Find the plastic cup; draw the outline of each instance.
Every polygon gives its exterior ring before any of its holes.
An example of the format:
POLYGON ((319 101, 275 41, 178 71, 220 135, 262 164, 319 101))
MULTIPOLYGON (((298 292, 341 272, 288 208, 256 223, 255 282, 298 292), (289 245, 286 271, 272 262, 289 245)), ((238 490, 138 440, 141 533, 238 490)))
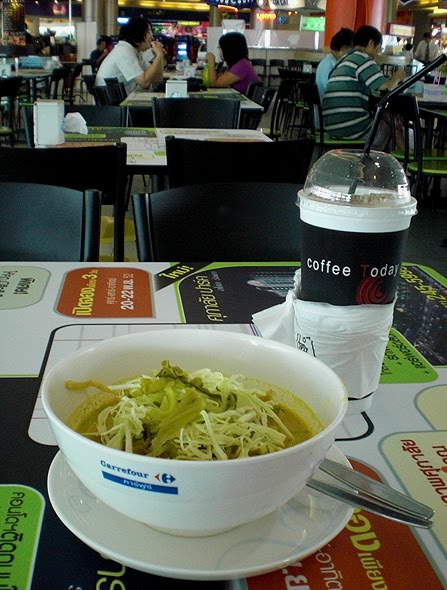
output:
POLYGON ((408 232, 412 216, 416 213, 416 200, 411 196, 406 175, 398 161, 391 155, 380 152, 371 152, 368 156, 353 150, 333 150, 320 158, 311 169, 303 189, 299 191, 297 204, 300 208, 301 274, 300 299, 337 305, 386 304, 394 302, 408 232))

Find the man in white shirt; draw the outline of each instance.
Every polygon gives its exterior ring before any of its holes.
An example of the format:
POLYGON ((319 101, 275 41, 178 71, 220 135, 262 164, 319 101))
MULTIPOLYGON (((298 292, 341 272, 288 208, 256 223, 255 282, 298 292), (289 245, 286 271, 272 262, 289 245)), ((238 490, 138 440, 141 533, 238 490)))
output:
POLYGON ((142 88, 148 88, 154 83, 161 82, 163 78, 163 48, 160 42, 154 41, 149 23, 143 18, 138 17, 129 19, 128 23, 121 27, 118 43, 103 61, 96 75, 95 86, 105 86, 105 78, 116 78, 124 84, 127 94, 133 91, 138 86, 142 88), (148 49, 152 50, 154 56, 152 61, 149 65, 143 60, 142 55, 148 49))
POLYGON ((419 42, 414 55, 415 58, 425 64, 427 64, 434 60, 440 53, 439 47, 431 38, 431 32, 425 32, 423 36, 423 40, 419 42))

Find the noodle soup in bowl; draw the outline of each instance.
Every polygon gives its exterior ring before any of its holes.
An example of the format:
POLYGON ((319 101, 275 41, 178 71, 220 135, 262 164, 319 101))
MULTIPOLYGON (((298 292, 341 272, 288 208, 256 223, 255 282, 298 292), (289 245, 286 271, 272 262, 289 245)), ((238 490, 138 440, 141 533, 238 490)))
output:
MULTIPOLYGON (((334 442, 337 429, 346 413, 347 401, 345 388, 334 372, 316 359, 292 347, 259 337, 220 331, 175 328, 145 332, 108 339, 64 358, 47 373, 41 388, 43 406, 60 449, 71 468, 83 484, 101 501, 124 515, 167 533, 188 536, 203 536, 216 534, 267 515, 282 506, 303 488, 334 442), (114 384, 159 371, 162 363, 167 371, 182 369, 192 376, 192 386, 180 371, 179 381, 187 383, 187 396, 191 396, 191 402, 184 410, 176 400, 170 402, 184 423, 179 432, 174 420, 168 419, 145 438, 138 434, 132 444, 129 428, 117 437, 119 426, 111 426, 111 417, 116 418, 117 412, 106 399, 114 384), (228 377, 239 375, 244 385, 257 391, 255 405, 266 403, 268 418, 261 425, 255 425, 249 443, 242 441, 238 424, 232 428, 233 440, 225 450, 221 441, 227 438, 222 420, 253 401, 240 401, 245 395, 224 394, 225 404, 233 403, 232 409, 222 413, 220 392, 227 386, 219 384, 212 392, 206 377, 196 378, 204 368, 228 377), (83 425, 81 408, 91 408, 94 416, 106 407, 107 418, 102 420, 107 433, 102 439, 96 435, 88 417, 83 425), (288 437, 294 427, 288 413, 303 419, 310 432, 298 443, 288 437), (216 419, 222 432, 219 441, 203 410, 206 404, 218 407, 216 419), (219 458, 203 458, 205 445, 195 439, 194 431, 210 435, 210 447, 219 458), (191 408, 197 403, 200 422, 195 431, 189 423, 191 408), (160 449, 160 456, 148 456, 152 448, 160 449), (128 444, 135 452, 123 450, 128 444), (284 439, 284 447, 274 447, 284 439), (202 403, 203 395, 211 397, 202 403), (112 446, 103 445, 106 438, 112 446)), ((131 404, 129 412, 131 427, 140 420, 133 408, 135 389, 127 384, 125 402, 131 404)), ((172 398, 172 379, 162 377, 172 398)), ((168 402, 164 402, 154 413, 162 416, 168 402)), ((153 427, 151 418, 142 429, 146 433, 153 427)), ((151 383, 148 387, 152 391, 159 386, 151 383)))

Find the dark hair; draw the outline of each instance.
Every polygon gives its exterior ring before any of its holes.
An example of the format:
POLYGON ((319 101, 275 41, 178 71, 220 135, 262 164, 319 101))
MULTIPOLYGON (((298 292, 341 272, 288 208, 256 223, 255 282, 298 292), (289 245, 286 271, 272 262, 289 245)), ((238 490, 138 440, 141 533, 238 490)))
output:
POLYGON ((103 42, 107 44, 107 42, 105 38, 101 37, 99 37, 96 44, 99 48, 99 45, 103 42))
POLYGON ((150 25, 148 21, 141 17, 131 17, 127 23, 121 26, 119 34, 119 39, 127 42, 135 48, 139 43, 143 42, 147 33, 150 28, 150 25))
POLYGON ((248 48, 246 38, 242 33, 236 32, 229 32, 229 33, 222 35, 219 40, 219 45, 222 51, 223 58, 229 68, 239 61, 244 58, 248 58, 248 48))
POLYGON ((375 27, 368 25, 363 25, 356 31, 354 37, 353 42, 354 46, 366 47, 371 39, 373 42, 375 47, 382 43, 382 35, 380 31, 375 27))
POLYGON ((431 39, 432 35, 431 32, 425 32, 423 35, 423 39, 431 39))
POLYGON ((354 33, 351 29, 347 28, 341 28, 337 33, 333 35, 330 45, 330 49, 336 51, 340 51, 344 47, 352 47, 353 45, 354 33))

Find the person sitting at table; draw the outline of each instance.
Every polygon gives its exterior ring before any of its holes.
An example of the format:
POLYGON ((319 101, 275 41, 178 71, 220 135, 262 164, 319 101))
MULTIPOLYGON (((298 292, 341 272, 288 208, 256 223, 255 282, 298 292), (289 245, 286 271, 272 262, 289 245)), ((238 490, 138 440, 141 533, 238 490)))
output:
POLYGON ((96 73, 98 69, 102 62, 109 53, 106 46, 106 42, 104 38, 100 37, 97 41, 96 45, 96 49, 95 49, 90 53, 90 57, 92 72, 96 73))
POLYGON ((340 59, 352 48, 353 44, 354 32, 348 28, 341 28, 332 38, 330 44, 330 51, 319 64, 316 70, 316 82, 319 91, 320 99, 322 102, 330 74, 340 59))
MULTIPOLYGON (((373 122, 373 117, 369 107, 370 98, 373 92, 394 89, 405 76, 404 70, 396 70, 390 78, 384 76, 375 61, 381 47, 382 35, 378 29, 369 25, 364 25, 357 30, 354 36, 354 48, 342 57, 330 75, 322 104, 325 129, 331 137, 345 139, 367 139, 373 122)), ((385 113, 376 132, 372 147, 382 151, 387 151, 392 136, 388 114, 385 113)), ((397 128, 396 143, 403 144, 397 128)))
POLYGON ((206 53, 206 59, 209 69, 209 86, 215 88, 225 88, 230 87, 245 95, 251 82, 260 82, 260 78, 248 58, 248 48, 246 38, 242 33, 236 32, 231 32, 221 36, 219 40, 219 48, 222 57, 227 66, 226 71, 218 75, 216 68, 216 60, 215 55, 211 52, 206 53))
POLYGON ((133 17, 124 25, 120 29, 119 42, 103 61, 96 75, 95 86, 105 86, 105 78, 115 78, 124 84, 127 94, 131 93, 137 86, 144 89, 149 87, 154 83, 161 82, 163 78, 163 48, 161 42, 153 40, 151 28, 148 21, 141 17, 133 17), (153 59, 148 67, 140 55, 150 47, 154 55, 153 59))

